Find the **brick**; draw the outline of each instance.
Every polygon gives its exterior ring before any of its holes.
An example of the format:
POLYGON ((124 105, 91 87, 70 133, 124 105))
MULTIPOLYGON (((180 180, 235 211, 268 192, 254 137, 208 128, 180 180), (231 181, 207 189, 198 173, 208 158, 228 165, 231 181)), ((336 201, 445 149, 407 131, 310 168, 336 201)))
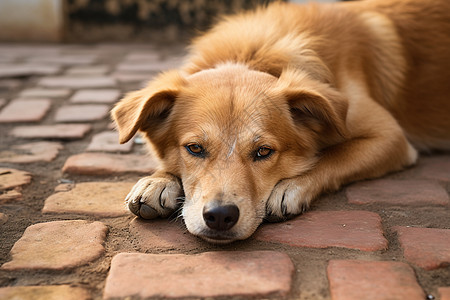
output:
POLYGON ((60 77, 46 77, 41 79, 38 83, 39 86, 52 88, 57 87, 61 87, 77 89, 88 88, 104 88, 113 87, 116 85, 116 81, 114 78, 101 76, 92 77, 62 76, 60 77))
POLYGON ((0 99, 0 108, 1 108, 6 104, 6 100, 4 99, 0 99))
POLYGON ((98 258, 103 254, 105 250, 102 244, 104 243, 108 229, 102 222, 90 222, 82 220, 72 220, 70 221, 56 221, 32 225, 27 228, 22 236, 14 245, 10 252, 12 260, 2 265, 1 269, 6 270, 38 269, 55 270, 60 270, 82 266, 98 258))
POLYGON ((55 159, 59 152, 63 147, 61 143, 53 142, 46 142, 35 142, 26 144, 11 146, 9 150, 0 152, 0 162, 19 163, 30 163, 34 162, 43 161, 49 162, 55 159))
POLYGON ((448 205, 450 202, 449 197, 445 189, 436 182, 425 180, 401 180, 379 179, 380 180, 375 180, 360 182, 347 187, 346 192, 349 203, 356 204, 367 204, 378 203, 398 205, 448 205))
POLYGON ((125 155, 100 153, 82 153, 80 154, 74 155, 68 158, 63 167, 62 171, 66 173, 85 175, 107 175, 125 173, 131 172, 148 174, 153 173, 158 165, 153 159, 146 155, 139 155, 127 154, 125 155))
POLYGON ((170 60, 166 61, 158 61, 147 63, 149 62, 126 62, 119 64, 116 68, 116 72, 158 72, 167 70, 177 68, 181 66, 181 62, 177 60, 170 60))
POLYGON ((142 62, 154 62, 160 60, 161 58, 160 54, 155 52, 133 52, 126 55, 125 60, 127 62, 139 63, 142 62))
POLYGON ((22 85, 23 81, 18 79, 1 79, 1 76, 0 78, 0 90, 7 90, 7 91, 16 89, 22 85))
POLYGON ((121 83, 133 83, 138 82, 149 81, 155 76, 156 72, 135 73, 119 72, 117 72, 110 75, 121 83))
POLYGON ((109 66, 103 65, 98 65, 94 66, 81 66, 73 67, 69 69, 66 71, 66 75, 86 76, 87 75, 104 75, 110 70, 109 66))
POLYGON ((33 56, 26 60, 30 63, 51 64, 63 65, 67 66, 74 65, 82 65, 91 64, 96 61, 96 55, 53 55, 49 56, 48 54, 43 56, 33 56))
POLYGON ((0 213, 0 226, 4 224, 8 221, 8 215, 4 214, 5 213, 0 213))
POLYGON ((31 76, 38 75, 36 76, 47 75, 54 75, 60 72, 61 68, 60 66, 43 65, 31 64, 2 64, 0 67, 0 78, 7 78, 16 77, 31 76))
POLYGON ((20 188, 15 188, 15 189, 0 191, 0 204, 1 204, 13 201, 22 200, 23 198, 20 188))
POLYGON ((29 88, 31 89, 26 89, 22 91, 19 95, 21 98, 64 98, 69 96, 72 90, 68 89, 55 89, 33 88, 29 88))
POLYGON ((124 203, 125 197, 130 191, 134 184, 130 182, 87 182, 83 183, 78 183, 70 190, 55 193, 46 199, 42 212, 45 213, 71 213, 87 215, 91 215, 99 217, 117 217, 129 214, 124 203))
POLYGON ((383 235, 380 216, 375 213, 364 211, 312 211, 286 222, 273 224, 265 224, 256 232, 255 239, 273 242, 277 242, 299 247, 321 248, 334 247, 339 247, 369 251, 374 251, 386 249, 388 244, 383 235))
POLYGON ((377 261, 332 260, 328 264, 327 273, 330 286, 331 299, 336 300, 349 300, 372 299, 382 300, 401 299, 425 299, 425 295, 419 284, 417 283, 414 271, 409 265, 399 262, 377 261))
POLYGON ((8 105, 4 107, 0 113, 0 123, 26 122, 36 122, 42 120, 51 107, 51 100, 42 99, 40 100, 17 100, 11 101, 8 105))
POLYGON ((13 136, 21 138, 41 138, 62 139, 67 140, 80 139, 84 137, 93 127, 89 124, 58 124, 56 125, 47 125, 25 126, 20 126, 13 128, 10 134, 13 136))
POLYGON ((110 109, 109 105, 94 104, 89 105, 69 105, 60 107, 57 111, 55 117, 55 122, 80 122, 95 121, 103 119, 107 116, 110 109))
POLYGON ((68 285, 57 285, 53 286, 22 286, 6 287, 0 288, 0 298, 4 300, 57 300, 61 299, 70 300, 86 300, 91 299, 90 295, 85 289, 77 287, 72 287, 68 285))
POLYGON ((450 266, 450 229, 424 228, 405 227, 397 226, 393 228, 397 231, 399 240, 404 252, 404 256, 406 260, 424 269, 429 270, 450 266))
POLYGON ((135 218, 130 223, 129 229, 131 236, 135 237, 141 251, 156 250, 166 250, 175 249, 194 250, 204 245, 204 242, 188 232, 184 225, 181 223, 166 219, 146 220, 135 218))
POLYGON ((104 299, 121 298, 135 298, 146 299, 151 297, 164 298, 181 298, 190 297, 194 298, 213 297, 238 297, 247 296, 251 297, 284 296, 289 293, 294 267, 289 257, 283 253, 271 251, 232 252, 219 251, 192 255, 176 254, 158 254, 120 253, 113 258, 110 271, 106 281, 104 292, 104 299))
POLYGON ((440 155, 442 156, 437 156, 421 158, 417 167, 418 172, 419 176, 424 177, 422 178, 436 179, 441 181, 450 182, 450 155, 440 155))
POLYGON ((17 169, 7 168, 0 168, 0 191, 2 191, 25 185, 30 183, 31 181, 31 174, 27 172, 18 170, 17 169))
POLYGON ((71 97, 70 102, 75 103, 113 103, 117 101, 120 95, 120 91, 116 89, 87 89, 83 90, 79 90, 71 97))
POLYGON ((439 289, 438 287, 438 292, 440 296, 440 299, 443 300, 450 300, 450 287, 440 287, 439 289))
POLYGON ((119 144, 119 136, 117 132, 113 131, 105 131, 94 135, 90 143, 87 148, 87 151, 110 152, 119 152, 126 153, 131 151, 133 144, 133 140, 130 141, 124 144, 119 144))

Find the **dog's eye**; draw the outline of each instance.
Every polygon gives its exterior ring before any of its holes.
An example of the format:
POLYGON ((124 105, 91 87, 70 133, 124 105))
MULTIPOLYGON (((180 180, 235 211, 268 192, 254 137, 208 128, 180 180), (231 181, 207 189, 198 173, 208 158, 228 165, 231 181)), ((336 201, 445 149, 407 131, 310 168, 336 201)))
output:
POLYGON ((256 151, 255 160, 260 160, 265 159, 272 155, 274 151, 273 149, 268 146, 262 146, 256 151))
POLYGON ((196 156, 200 157, 204 157, 205 152, 203 147, 200 145, 195 143, 191 143, 185 146, 185 147, 190 154, 196 156))

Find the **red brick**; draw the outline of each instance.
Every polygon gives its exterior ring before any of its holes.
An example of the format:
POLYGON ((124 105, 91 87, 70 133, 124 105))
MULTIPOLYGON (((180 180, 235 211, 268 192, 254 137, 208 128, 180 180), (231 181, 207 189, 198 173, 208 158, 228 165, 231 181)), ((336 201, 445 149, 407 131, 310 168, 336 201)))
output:
POLYGON ((26 89, 22 91, 19 95, 21 98, 63 98, 68 96, 71 92, 71 90, 67 89, 53 89, 33 88, 29 88, 31 89, 26 89))
POLYGON ((62 171, 66 173, 85 175, 105 175, 125 173, 131 172, 148 174, 153 173, 158 165, 153 159, 146 155, 140 155, 126 154, 126 155, 98 153, 82 153, 80 154, 74 155, 68 158, 63 167, 62 171))
POLYGON ((69 102, 76 103, 113 103, 117 101, 120 95, 120 91, 116 89, 85 89, 77 91, 71 98, 69 102))
POLYGON ((273 242, 277 242, 294 246, 316 248, 339 247, 369 251, 375 251, 387 248, 387 240, 384 238, 381 223, 381 219, 378 214, 365 211, 312 211, 286 222, 273 224, 265 224, 256 232, 255 239, 273 242))
POLYGON ((440 300, 450 300, 450 287, 441 287, 437 289, 439 290, 438 291, 440 296, 440 300))
POLYGON ((272 251, 234 252, 222 252, 218 251, 193 255, 175 254, 159 254, 121 253, 115 256, 112 261, 110 272, 107 278, 104 293, 104 299, 119 298, 148 298, 152 297, 165 298, 178 298, 191 297, 195 298, 229 296, 241 297, 246 296, 254 297, 279 296, 285 296, 289 294, 294 267, 290 259, 286 254, 272 251))
POLYGON ((49 162, 56 158, 59 152, 63 147, 61 143, 53 142, 46 142, 37 142, 19 145, 11 146, 9 150, 0 152, 0 162, 21 163, 30 163, 34 162, 43 161, 49 162))
POLYGON ((16 127, 12 130, 10 134, 16 137, 23 138, 40 138, 63 139, 70 139, 68 140, 76 139, 80 139, 84 137, 93 127, 89 124, 59 124, 55 125, 48 125, 26 126, 20 126, 16 127))
POLYGON ((161 249, 165 250, 172 249, 194 250, 205 244, 204 242, 188 232, 185 226, 180 222, 175 222, 167 219, 145 220, 138 218, 136 218, 130 222, 130 228, 129 226, 130 234, 135 238, 139 245, 141 251, 161 249))
POLYGON ((15 100, 11 101, 8 105, 4 107, 0 113, 0 123, 23 122, 36 122, 42 120, 45 116, 51 106, 51 100, 42 99, 40 100, 15 100))
POLYGON ((367 204, 378 203, 398 205, 447 205, 450 203, 448 194, 444 188, 436 182, 425 180, 400 180, 381 179, 377 180, 367 181, 357 183, 347 188, 346 191, 347 197, 349 202, 355 204, 367 204))
POLYGON ((425 157, 420 159, 417 169, 420 176, 424 178, 435 179, 446 182, 450 182, 450 155, 440 155, 442 156, 425 157))
POLYGON ((91 299, 90 295, 85 289, 77 287, 72 287, 68 285, 57 285, 53 286, 22 286, 6 287, 0 288, 0 298, 4 300, 57 300, 61 299, 68 300, 86 300, 91 299))
POLYGON ((70 190, 59 192, 48 197, 45 202, 42 213, 73 213, 87 215, 91 215, 99 217, 115 217, 127 215, 129 212, 125 205, 124 200, 134 184, 129 182, 87 182, 83 183, 78 183, 70 190))
POLYGON ((96 105, 71 105, 60 107, 57 111, 55 117, 55 122, 80 122, 95 121, 103 119, 107 116, 110 109, 109 105, 102 105, 98 104, 96 105))
POLYGON ((15 244, 10 252, 12 260, 2 265, 1 269, 8 270, 35 269, 42 269, 61 270, 75 267, 87 264, 101 256, 105 250, 102 245, 106 238, 107 228, 102 222, 95 222, 91 223, 83 220, 73 220, 71 221, 56 221, 36 224, 28 227, 21 238, 15 244))
POLYGON ((98 134, 94 135, 90 143, 87 148, 87 151, 110 152, 120 152, 124 153, 132 151, 133 140, 130 141, 124 144, 119 144, 119 136, 117 132, 113 131, 106 131, 98 134))
POLYGON ((450 229, 425 228, 403 227, 398 226, 394 228, 397 231, 400 243, 404 251, 404 256, 406 260, 418 266, 427 270, 430 270, 442 267, 446 267, 450 265, 450 229))
POLYGON ((14 169, 10 168, 0 168, 0 191, 6 190, 25 185, 30 183, 31 179, 31 174, 27 172, 14 169))
POLYGON ((100 76, 94 77, 87 77, 81 76, 83 77, 71 76, 63 76, 65 77, 59 76, 61 77, 46 77, 41 79, 38 84, 39 86, 52 88, 57 87, 63 87, 76 89, 87 88, 93 88, 114 87, 116 84, 116 80, 111 77, 100 76))
POLYGON ((425 295, 419 284, 417 283, 414 271, 409 265, 399 262, 374 261, 330 260, 327 270, 327 273, 330 285, 331 298, 334 300, 350 300, 373 299, 381 300, 402 299, 425 299, 425 295))

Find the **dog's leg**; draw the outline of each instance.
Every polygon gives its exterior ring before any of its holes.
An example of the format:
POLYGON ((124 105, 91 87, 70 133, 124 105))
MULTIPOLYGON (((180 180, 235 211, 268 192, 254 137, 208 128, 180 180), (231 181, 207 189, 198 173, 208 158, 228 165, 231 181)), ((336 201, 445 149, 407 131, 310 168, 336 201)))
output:
POLYGON ((378 177, 390 172, 400 170, 406 166, 414 164, 417 158, 417 152, 406 139, 401 128, 388 111, 367 97, 353 102, 349 109, 347 121, 347 126, 352 137, 343 143, 325 149, 320 153, 317 165, 311 170, 305 174, 280 181, 275 187, 267 202, 267 220, 272 221, 279 221, 301 213, 308 207, 311 201, 324 191, 334 191, 338 189, 344 184, 359 180, 378 177))
POLYGON ((128 195, 125 200, 130 211, 136 215, 145 219, 152 219, 158 217, 168 217, 176 210, 179 205, 179 201, 183 194, 182 186, 180 180, 176 177, 163 171, 156 171, 153 175, 140 179, 134 186, 128 195))

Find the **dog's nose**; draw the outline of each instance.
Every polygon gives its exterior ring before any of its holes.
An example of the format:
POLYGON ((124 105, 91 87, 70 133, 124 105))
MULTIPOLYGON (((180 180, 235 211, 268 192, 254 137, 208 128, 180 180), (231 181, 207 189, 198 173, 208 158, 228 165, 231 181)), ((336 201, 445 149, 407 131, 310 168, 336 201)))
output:
POLYGON ((211 204, 213 205, 205 206, 203 210, 203 217, 207 226, 212 229, 220 231, 224 231, 229 229, 233 227, 237 222, 239 218, 239 208, 235 205, 219 205, 216 203, 211 204))

